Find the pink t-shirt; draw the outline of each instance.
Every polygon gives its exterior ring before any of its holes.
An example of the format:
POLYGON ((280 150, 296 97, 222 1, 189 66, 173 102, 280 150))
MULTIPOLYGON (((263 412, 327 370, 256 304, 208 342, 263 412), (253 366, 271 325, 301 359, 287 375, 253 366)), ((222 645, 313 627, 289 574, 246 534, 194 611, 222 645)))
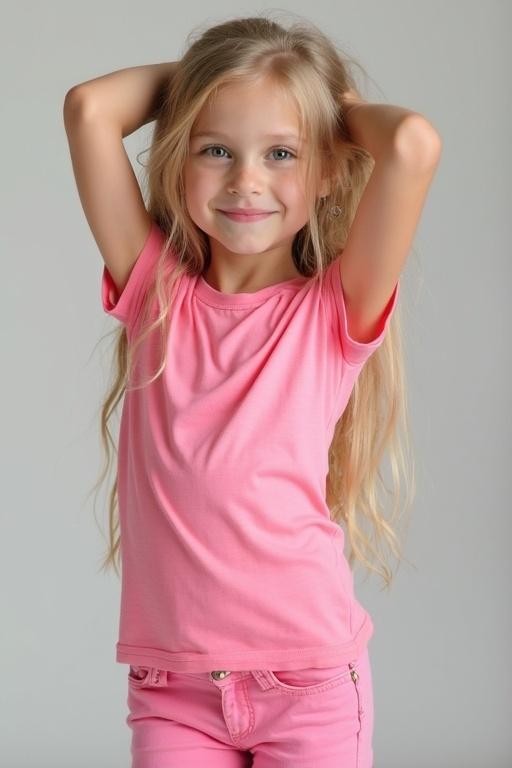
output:
MULTIPOLYGON (((125 393, 118 446, 118 488, 122 565, 121 607, 116 662, 152 666, 176 672, 202 672, 214 670, 289 669, 336 666, 359 656, 374 631, 371 618, 354 596, 352 572, 344 555, 344 530, 330 519, 325 495, 329 444, 363 364, 383 340, 400 291, 398 281, 382 317, 379 334, 369 343, 358 343, 348 335, 338 262, 333 262, 325 271, 323 286, 311 278, 298 277, 249 293, 225 294, 210 286, 202 276, 185 274, 178 285, 167 344, 167 363, 162 375, 148 387, 125 393)), ((120 297, 105 265, 102 277, 103 309, 133 331, 164 237, 155 222, 120 297)), ((140 362, 157 371, 158 344, 150 343, 141 352, 140 362)), ((176 263, 176 253, 167 254, 176 263)))

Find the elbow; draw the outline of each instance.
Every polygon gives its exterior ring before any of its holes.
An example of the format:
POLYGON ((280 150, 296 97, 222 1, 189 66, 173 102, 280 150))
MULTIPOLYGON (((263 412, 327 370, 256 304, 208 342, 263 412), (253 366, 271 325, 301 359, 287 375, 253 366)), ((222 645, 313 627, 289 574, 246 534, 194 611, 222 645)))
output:
POLYGON ((426 169, 436 166, 439 161, 442 150, 442 141, 440 135, 431 123, 419 113, 412 113, 405 118, 397 131, 395 145, 396 153, 407 162, 413 163, 416 167, 420 166, 426 169))
POLYGON ((82 95, 78 87, 75 86, 68 90, 64 98, 63 109, 64 124, 69 124, 76 116, 80 111, 82 107, 82 95))
POLYGON ((92 113, 92 104, 90 95, 84 86, 78 85, 68 90, 65 96, 63 106, 63 116, 65 124, 69 124, 78 117, 82 118, 92 113))

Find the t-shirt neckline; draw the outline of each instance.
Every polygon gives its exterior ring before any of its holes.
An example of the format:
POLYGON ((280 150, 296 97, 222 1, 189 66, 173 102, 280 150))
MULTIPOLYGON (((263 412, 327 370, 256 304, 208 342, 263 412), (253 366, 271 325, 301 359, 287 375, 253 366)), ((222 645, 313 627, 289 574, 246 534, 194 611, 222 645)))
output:
POLYGON ((229 294, 218 290, 209 284, 201 272, 196 279, 195 291, 198 296, 207 303, 215 306, 236 307, 249 306, 259 304, 274 295, 288 288, 298 287, 306 283, 310 279, 305 276, 300 276, 273 284, 252 292, 241 292, 229 294))

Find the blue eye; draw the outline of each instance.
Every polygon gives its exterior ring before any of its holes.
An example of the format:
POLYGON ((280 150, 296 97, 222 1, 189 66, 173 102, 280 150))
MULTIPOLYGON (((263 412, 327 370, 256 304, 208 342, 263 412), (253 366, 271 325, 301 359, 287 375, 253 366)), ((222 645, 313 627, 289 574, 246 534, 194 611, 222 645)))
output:
MULTIPOLYGON (((207 153, 211 150, 215 149, 219 149, 224 152, 228 152, 222 146, 218 145, 212 145, 205 148, 199 153, 202 155, 207 153)), ((272 152, 284 152, 291 156, 289 158, 282 158, 286 160, 297 157, 284 147, 278 147, 280 148, 273 149, 272 152)), ((218 155, 214 156, 215 155, 208 155, 211 157, 216 157, 222 159, 222 157, 218 155)))

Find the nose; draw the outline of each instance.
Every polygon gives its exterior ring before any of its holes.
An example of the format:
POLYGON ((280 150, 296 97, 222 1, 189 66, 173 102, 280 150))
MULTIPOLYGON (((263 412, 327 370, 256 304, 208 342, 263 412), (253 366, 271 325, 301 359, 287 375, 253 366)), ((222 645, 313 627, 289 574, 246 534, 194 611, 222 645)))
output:
POLYGON ((228 184, 228 191, 243 196, 261 192, 263 187, 263 180, 260 171, 252 164, 238 165, 238 169, 234 170, 230 177, 228 184))

